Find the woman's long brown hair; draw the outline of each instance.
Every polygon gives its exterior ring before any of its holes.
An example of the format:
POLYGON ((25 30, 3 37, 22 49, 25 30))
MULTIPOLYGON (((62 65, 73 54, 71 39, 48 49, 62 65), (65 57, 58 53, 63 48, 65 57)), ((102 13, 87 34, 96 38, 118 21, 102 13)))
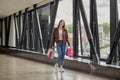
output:
POLYGON ((65 28, 65 21, 64 20, 60 20, 59 23, 59 24, 57 28, 59 28, 61 22, 64 21, 64 24, 62 28, 65 28))

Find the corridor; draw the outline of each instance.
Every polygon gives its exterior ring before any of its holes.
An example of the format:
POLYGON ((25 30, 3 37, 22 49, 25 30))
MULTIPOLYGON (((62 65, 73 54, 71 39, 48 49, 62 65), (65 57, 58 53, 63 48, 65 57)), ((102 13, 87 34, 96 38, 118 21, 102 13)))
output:
POLYGON ((20 58, 10 56, 2 54, 0 54, 0 80, 112 80, 114 79, 109 79, 104 77, 94 76, 91 74, 90 73, 88 74, 78 72, 66 69, 65 68, 65 72, 63 73, 57 72, 55 71, 53 66, 46 64, 38 62, 33 61, 20 58))

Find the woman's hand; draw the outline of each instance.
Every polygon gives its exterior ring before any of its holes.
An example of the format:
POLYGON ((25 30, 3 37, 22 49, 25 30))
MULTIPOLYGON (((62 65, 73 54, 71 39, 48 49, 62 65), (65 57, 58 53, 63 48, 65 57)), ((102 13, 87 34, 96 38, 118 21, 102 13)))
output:
POLYGON ((71 41, 69 47, 72 47, 71 41))
POLYGON ((55 47, 53 45, 52 47, 53 51, 55 47))

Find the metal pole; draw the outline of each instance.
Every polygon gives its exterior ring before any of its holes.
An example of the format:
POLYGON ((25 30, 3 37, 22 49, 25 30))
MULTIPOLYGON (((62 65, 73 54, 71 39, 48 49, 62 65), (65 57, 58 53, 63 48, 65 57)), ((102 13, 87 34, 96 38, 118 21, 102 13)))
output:
MULTIPOLYGON (((0 43, 1 41, 1 35, 2 29, 1 31, 2 24, 1 26, 2 22, 2 19, 0 19, 0 43)), ((1 42, 0 45, 1 47, 1 42)))
POLYGON ((83 20, 84 23, 87 36, 90 46, 93 51, 92 55, 94 63, 94 64, 98 64, 99 62, 99 60, 98 55, 95 48, 93 40, 93 37, 89 28, 86 16, 84 8, 82 1, 83 0, 78 0, 79 4, 79 9, 80 9, 83 20))
POLYGON ((115 55, 116 50, 120 37, 120 22, 119 20, 118 26, 114 35, 113 40, 112 46, 110 52, 109 57, 108 55, 107 62, 105 63, 110 64, 112 63, 114 58, 116 54, 115 55))
POLYGON ((28 8, 25 9, 25 13, 24 13, 24 19, 23 19, 23 29, 22 29, 22 35, 20 36, 20 43, 19 43, 19 46, 22 49, 24 47, 24 50, 27 47, 25 46, 26 44, 24 42, 25 41, 24 39, 25 39, 25 31, 26 31, 26 28, 27 26, 26 26, 26 14, 27 14, 27 10, 28 10, 28 8), (23 43, 24 43, 24 44, 23 43))
POLYGON ((2 37, 3 31, 2 32, 3 28, 3 18, 1 21, 1 45, 2 47, 3 39, 3 35, 2 37))
MULTIPOLYGON (((90 0, 90 28, 93 36, 94 44, 95 47, 98 55, 100 58, 100 52, 99 41, 99 37, 98 24, 97 14, 97 10, 96 6, 97 8, 96 4, 96 0, 90 0)), ((93 53, 91 47, 90 49, 90 58, 92 61, 92 55, 91 57, 92 53, 93 53)))
MULTIPOLYGON (((90 0, 90 26, 91 32, 93 36, 94 43, 95 43, 95 42, 94 38, 95 40, 94 35, 94 24, 93 26, 94 21, 93 18, 94 18, 93 14, 94 16, 93 12, 94 14, 93 10, 94 6, 93 7, 94 0, 90 0)), ((93 60, 92 55, 93 52, 91 51, 93 51, 91 47, 90 48, 90 60, 93 60)), ((95 46, 96 45, 94 45, 94 46, 95 46)))
POLYGON ((100 57, 100 49, 99 38, 99 34, 98 21, 97 11, 97 7, 96 0, 94 0, 94 8, 95 10, 94 11, 95 15, 94 13, 95 18, 94 16, 95 20, 95 33, 96 35, 95 34, 96 44, 96 50, 99 57, 100 57))
POLYGON ((29 20, 30 21, 29 26, 30 27, 29 32, 30 36, 29 47, 31 51, 33 48, 33 23, 32 16, 32 12, 30 12, 29 17, 28 21, 29 20))
MULTIPOLYGON (((22 16, 21 16, 22 15, 22 11, 19 11, 19 15, 18 15, 18 31, 19 31, 19 36, 21 36, 21 25, 23 24, 21 23, 21 18, 22 16)), ((19 48, 20 48, 20 42, 19 42, 19 48)), ((22 38, 20 37, 20 39, 22 38)), ((21 41, 19 40, 19 41, 21 41)))
POLYGON ((60 0, 54 0, 54 9, 52 13, 50 26, 51 27, 49 33, 50 31, 49 35, 50 33, 49 38, 50 36, 49 40, 50 38, 49 47, 50 49, 52 46, 52 40, 53 36, 54 26, 56 15, 58 7, 59 1, 60 0))
POLYGON ((19 34, 17 21, 16 17, 16 13, 15 12, 14 17, 15 26, 16 36, 16 48, 19 48, 19 34))
POLYGON ((77 17, 79 10, 78 12, 77 4, 77 0, 73 0, 73 45, 74 53, 74 57, 77 57, 78 55, 78 17, 77 19, 78 15, 77 17))
POLYGON ((40 40, 43 52, 43 54, 45 54, 45 50, 43 44, 43 43, 42 39, 43 41, 42 36, 41 29, 39 17, 37 10, 37 5, 34 5, 34 7, 35 17, 36 17, 39 30, 40 38, 42 40, 40 40))
MULTIPOLYGON (((117 0, 110 0, 110 51, 111 51, 113 46, 114 40, 114 38, 113 38, 115 34, 118 24, 118 17, 117 4, 117 0)), ((113 56, 110 58, 111 57, 109 56, 113 54, 110 54, 109 55, 108 59, 107 59, 107 64, 111 64, 112 62, 116 62, 117 60, 117 55, 118 51, 117 48, 114 50, 114 61, 113 58, 112 59, 113 56), (108 60, 109 59, 111 59, 113 60, 108 60)))
POLYGON ((29 51, 30 47, 30 42, 29 44, 30 40, 30 25, 31 27, 30 23, 29 14, 31 13, 27 12, 26 17, 26 49, 28 49, 29 51))
POLYGON ((33 42, 32 45, 33 43, 32 50, 35 50, 35 29, 34 20, 34 16, 32 12, 32 18, 31 16, 32 20, 31 18, 32 22, 32 27, 33 25, 32 30, 32 36, 33 42))
POLYGON ((7 31, 6 44, 7 49, 8 47, 9 41, 9 37, 11 24, 11 14, 8 18, 8 26, 7 31))
POLYGON ((7 34, 8 22, 8 17, 5 17, 5 47, 7 47, 7 34))
POLYGON ((78 26, 79 30, 80 34, 79 33, 80 37, 80 43, 81 51, 81 55, 83 55, 83 48, 82 39, 82 35, 81 22, 81 18, 79 8, 78 4, 79 5, 78 3, 77 7, 78 5, 78 20, 79 28, 78 26))
MULTIPOLYGON (((120 39, 117 47, 117 50, 116 61, 119 61, 120 59, 120 39)), ((119 19, 118 12, 118 5, 117 0, 116 1, 116 23, 118 27, 118 20, 119 22, 118 17, 119 19)))

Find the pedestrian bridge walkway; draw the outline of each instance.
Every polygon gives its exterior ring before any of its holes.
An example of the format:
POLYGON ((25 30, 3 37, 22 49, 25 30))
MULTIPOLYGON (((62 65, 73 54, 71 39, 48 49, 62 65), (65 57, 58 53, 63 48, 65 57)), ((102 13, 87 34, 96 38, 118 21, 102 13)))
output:
POLYGON ((16 57, 3 54, 0 54, 0 80, 114 80, 114 79, 98 76, 96 76, 92 74, 88 73, 90 74, 87 73, 79 72, 71 70, 65 68, 65 72, 61 73, 62 72, 56 72, 53 65, 44 64, 44 63, 37 62, 30 60, 25 59, 16 57))

